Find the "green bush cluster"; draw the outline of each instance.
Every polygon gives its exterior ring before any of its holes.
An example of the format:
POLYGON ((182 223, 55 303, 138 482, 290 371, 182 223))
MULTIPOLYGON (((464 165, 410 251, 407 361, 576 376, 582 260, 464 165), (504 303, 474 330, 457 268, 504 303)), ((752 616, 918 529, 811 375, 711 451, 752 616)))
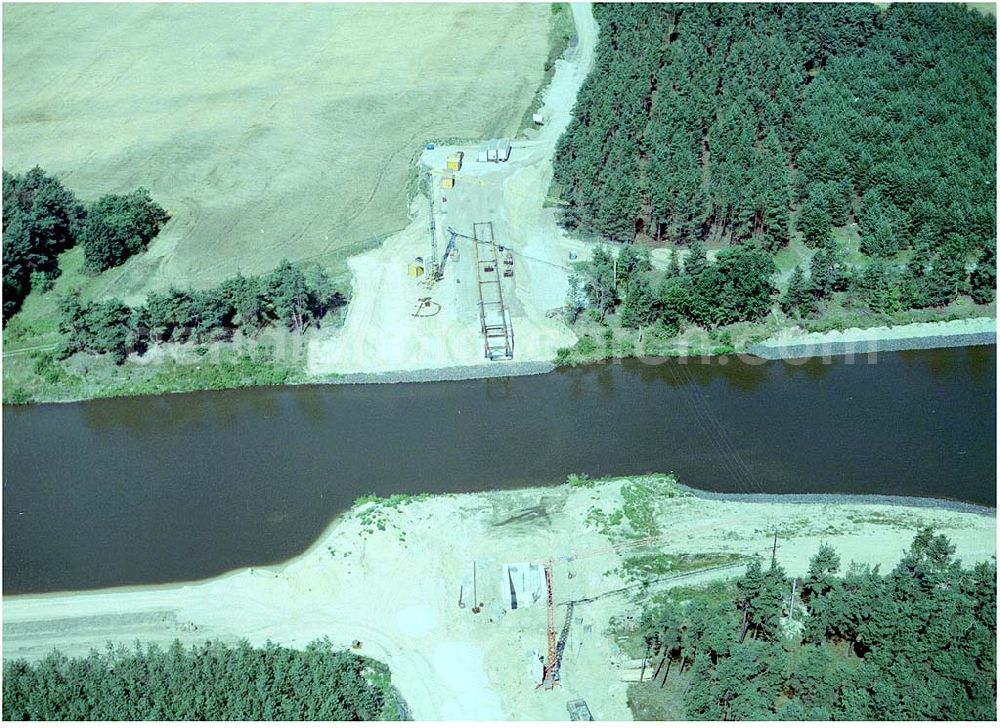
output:
POLYGON ((953 303, 963 294, 969 294, 977 304, 991 303, 996 293, 995 244, 990 242, 981 249, 975 268, 967 270, 968 249, 958 236, 951 236, 942 244, 935 247, 920 245, 906 264, 897 264, 877 259, 864 267, 846 265, 838 246, 832 246, 818 250, 812 258, 808 275, 798 266, 794 269, 787 288, 780 300, 781 309, 790 315, 802 318, 813 317, 819 312, 822 304, 838 291, 846 292, 846 304, 876 314, 891 315, 905 310, 939 307, 953 303))
POLYGON ((622 327, 637 328, 659 324, 676 333, 684 322, 712 328, 742 321, 758 321, 770 312, 775 289, 771 281, 776 271, 772 258, 764 251, 753 245, 722 250, 713 262, 708 261, 705 247, 696 241, 682 267, 675 261, 665 273, 652 271, 648 250, 630 245, 623 246, 616 255, 603 245, 595 248, 592 260, 579 265, 579 272, 571 283, 567 303, 571 318, 575 319, 584 308, 594 310, 601 321, 609 313, 620 312, 622 327))
POLYGON ((61 252, 73 246, 85 215, 84 206, 55 178, 37 167, 17 176, 3 170, 3 323, 20 309, 24 299, 33 288, 49 286, 59 273, 57 257, 61 252))
POLYGON ((100 272, 119 265, 133 255, 144 250, 170 217, 165 210, 152 200, 147 190, 141 187, 134 192, 124 195, 106 195, 90 206, 80 231, 79 240, 85 250, 85 268, 92 272, 100 272))
POLYGON ((37 166, 26 173, 14 175, 4 170, 3 176, 3 323, 20 309, 24 299, 31 290, 49 290, 59 274, 58 255, 80 241, 84 249, 85 269, 91 272, 100 272, 123 262, 132 255, 144 249, 170 216, 150 198, 148 191, 142 188, 125 195, 106 195, 86 209, 54 176, 48 175, 37 166))
POLYGON ((204 361, 199 364, 181 364, 159 370, 148 379, 111 385, 102 396, 133 396, 143 394, 157 394, 169 392, 231 389, 250 386, 269 386, 291 383, 299 371, 286 364, 276 363, 268 347, 259 347, 256 353, 244 352, 231 359, 224 358, 218 362, 204 361))

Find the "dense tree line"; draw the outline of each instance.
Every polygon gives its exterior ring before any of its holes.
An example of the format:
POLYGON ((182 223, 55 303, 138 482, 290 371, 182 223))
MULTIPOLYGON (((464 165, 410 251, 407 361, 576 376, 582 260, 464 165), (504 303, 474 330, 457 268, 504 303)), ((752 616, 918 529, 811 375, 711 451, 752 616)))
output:
POLYGON ((3 672, 3 720, 250 720, 267 721, 331 720, 336 721, 398 719, 398 711, 388 686, 388 672, 383 666, 351 653, 336 650, 326 640, 312 643, 302 651, 269 644, 257 649, 244 642, 235 647, 212 642, 186 649, 177 641, 165 651, 154 645, 110 648, 102 653, 93 650, 87 657, 70 659, 56 652, 34 665, 23 660, 5 661, 3 672))
POLYGON ((994 23, 956 4, 896 4, 878 17, 878 28, 860 54, 837 55, 803 92, 801 113, 795 118, 791 149, 796 164, 795 199, 802 201, 804 229, 807 240, 819 246, 829 239, 829 226, 843 224, 849 214, 857 216, 863 253, 887 258, 904 249, 929 250, 946 243, 967 254, 996 240, 996 147, 995 142, 996 44, 994 23))
POLYGON ((77 352, 100 354, 111 353, 120 364, 131 352, 143 353, 151 343, 208 342, 229 339, 238 330, 250 337, 271 324, 280 324, 300 334, 334 307, 342 305, 345 299, 336 291, 324 270, 316 265, 305 267, 284 261, 273 272, 259 276, 235 276, 210 289, 204 290, 170 288, 166 292, 150 294, 144 304, 133 308, 117 299, 85 303, 77 292, 61 300, 59 331, 65 335, 60 355, 66 357, 77 352))
POLYGON ((731 594, 731 602, 702 597, 681 602, 665 600, 646 610, 642 620, 648 651, 662 661, 656 676, 665 683, 676 666, 674 675, 689 671, 683 699, 688 718, 716 720, 996 720, 996 562, 965 568, 953 557, 954 548, 945 537, 923 529, 897 566, 885 576, 876 568, 852 563, 843 574, 838 554, 825 544, 813 558, 792 602, 793 584, 777 562, 764 571, 758 562, 751 563, 731 594))
POLYGON ((57 255, 79 243, 83 244, 86 270, 100 272, 121 263, 146 247, 168 218, 167 213, 149 197, 149 192, 141 188, 130 194, 105 196, 87 208, 54 177, 36 167, 26 173, 14 175, 4 170, 3 176, 3 323, 20 309, 24 299, 34 287, 48 287, 59 274, 57 255))
POLYGON ((38 166, 18 176, 3 170, 3 321, 5 322, 20 309, 24 299, 34 286, 44 287, 59 275, 57 256, 74 244, 85 214, 83 205, 54 177, 47 175, 38 166))
POLYGON ((877 260, 863 267, 847 265, 837 245, 819 249, 812 258, 807 272, 799 266, 794 269, 787 289, 780 299, 781 308, 789 315, 805 318, 817 312, 821 302, 827 299, 836 291, 847 291, 849 304, 880 314, 891 314, 908 309, 944 306, 954 301, 961 294, 969 294, 976 303, 985 304, 993 300, 996 294, 995 245, 992 241, 984 245, 970 272, 963 243, 955 236, 950 236, 936 248, 918 248, 906 264, 877 260))
POLYGON ((722 250, 711 263, 703 243, 694 241, 682 265, 676 253, 665 272, 653 271, 648 248, 626 244, 617 251, 597 245, 592 260, 579 264, 568 289, 567 308, 571 321, 590 308, 600 320, 617 311, 623 327, 636 328, 658 323, 673 335, 688 323, 710 328, 743 321, 757 321, 768 315, 775 301, 787 315, 799 318, 815 316, 835 292, 847 293, 846 304, 887 316, 908 309, 942 306, 952 302, 961 294, 969 294, 976 303, 987 304, 996 296, 996 246, 992 241, 984 245, 970 271, 963 244, 953 235, 935 249, 919 248, 905 265, 878 259, 865 266, 847 265, 839 246, 832 244, 816 250, 806 268, 796 266, 781 297, 773 284, 776 269, 772 257, 754 243, 722 250))
POLYGON ((776 271, 772 258, 757 246, 741 246, 720 251, 714 261, 709 261, 704 246, 696 241, 682 267, 675 256, 670 268, 662 274, 651 269, 648 249, 630 245, 623 246, 616 256, 608 247, 595 247, 592 260, 580 265, 580 272, 571 277, 567 304, 572 319, 589 307, 601 318, 616 310, 620 311, 622 325, 631 328, 660 323, 676 332, 684 321, 711 328, 741 321, 759 320, 770 312, 775 289, 771 281, 776 271))
POLYGON ((995 239, 995 30, 992 22, 955 4, 894 4, 884 10, 870 4, 808 4, 611 4, 594 6, 601 29, 594 69, 579 92, 573 120, 558 145, 553 172, 567 202, 565 223, 627 243, 638 234, 682 244, 711 238, 739 244, 753 239, 772 252, 789 241, 789 212, 800 207, 797 225, 809 246, 822 247, 830 240, 831 227, 858 220, 863 253, 886 257, 910 246, 927 252, 948 240, 967 256, 995 239))

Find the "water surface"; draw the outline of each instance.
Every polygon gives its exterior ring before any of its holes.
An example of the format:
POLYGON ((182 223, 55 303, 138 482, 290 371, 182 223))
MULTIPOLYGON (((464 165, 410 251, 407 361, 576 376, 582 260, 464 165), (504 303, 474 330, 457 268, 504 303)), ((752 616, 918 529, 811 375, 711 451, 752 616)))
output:
POLYGON ((3 590, 4 594, 93 588, 207 578, 237 567, 277 563, 303 552, 358 495, 464 491, 546 485, 582 471, 594 476, 673 470, 684 483, 711 491, 852 493, 933 496, 996 505, 996 350, 995 346, 877 354, 877 364, 836 358, 830 363, 709 361, 652 365, 636 361, 588 366, 529 377, 416 384, 315 386, 252 389, 3 408, 3 590))

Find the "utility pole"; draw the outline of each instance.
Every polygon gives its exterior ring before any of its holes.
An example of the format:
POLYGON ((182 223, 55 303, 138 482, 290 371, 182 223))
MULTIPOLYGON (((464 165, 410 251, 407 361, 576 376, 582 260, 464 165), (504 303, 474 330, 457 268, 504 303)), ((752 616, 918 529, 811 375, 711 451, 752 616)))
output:
POLYGON ((772 558, 771 560, 773 564, 776 558, 777 538, 778 540, 777 532, 775 532, 772 550, 772 558))

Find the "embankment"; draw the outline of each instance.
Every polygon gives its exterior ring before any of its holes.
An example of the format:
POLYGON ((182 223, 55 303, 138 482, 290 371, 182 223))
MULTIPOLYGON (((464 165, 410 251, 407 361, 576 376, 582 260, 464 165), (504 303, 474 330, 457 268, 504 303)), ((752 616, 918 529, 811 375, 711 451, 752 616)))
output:
POLYGON ((389 384, 498 378, 542 374, 552 371, 555 367, 553 363, 545 361, 518 361, 491 362, 480 365, 457 366, 438 368, 431 368, 408 371, 399 370, 386 372, 361 372, 344 375, 331 379, 329 383, 346 384, 389 384))
POLYGON ((882 495, 874 494, 860 495, 815 493, 811 494, 735 493, 715 492, 702 490, 683 485, 677 487, 691 493, 700 499, 708 501, 719 501, 731 503, 825 505, 840 506, 884 506, 904 508, 924 508, 975 514, 995 518, 997 508, 961 501, 927 497, 882 495))
POLYGON ((974 318, 942 322, 917 323, 891 327, 856 328, 820 333, 808 333, 797 327, 785 330, 768 339, 748 347, 749 353, 765 359, 793 359, 817 357, 860 355, 886 351, 897 351, 996 344, 997 323, 995 318, 974 318))

